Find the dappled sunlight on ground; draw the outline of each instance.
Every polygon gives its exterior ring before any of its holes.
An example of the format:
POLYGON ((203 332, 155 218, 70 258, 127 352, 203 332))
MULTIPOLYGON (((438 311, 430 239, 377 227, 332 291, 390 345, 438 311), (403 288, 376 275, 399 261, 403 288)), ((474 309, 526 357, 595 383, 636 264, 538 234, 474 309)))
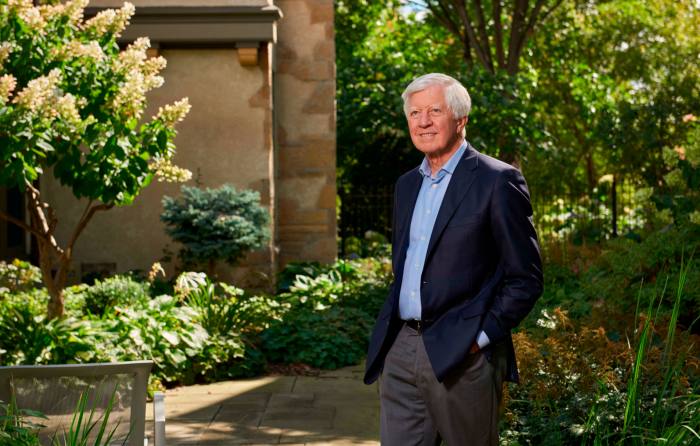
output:
MULTIPOLYGON (((250 444, 327 444, 337 445, 354 444, 379 445, 379 405, 376 385, 367 386, 362 383, 363 366, 355 366, 329 372, 321 372, 319 376, 270 376, 247 380, 239 380, 177 388, 166 391, 166 440, 168 445, 200 445, 204 446, 250 444)), ((147 432, 152 432, 152 410, 149 405, 148 411, 149 419, 147 432)))

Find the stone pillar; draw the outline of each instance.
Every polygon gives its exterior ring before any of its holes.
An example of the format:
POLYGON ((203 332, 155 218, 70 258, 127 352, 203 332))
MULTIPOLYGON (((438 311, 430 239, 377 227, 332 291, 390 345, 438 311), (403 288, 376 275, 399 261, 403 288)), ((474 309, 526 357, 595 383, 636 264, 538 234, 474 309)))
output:
POLYGON ((289 262, 301 260, 334 261, 337 252, 336 233, 336 198, 335 59, 333 9, 333 0, 280 0, 275 3, 285 15, 278 25, 276 100, 278 165, 276 186, 278 206, 280 267, 289 262))

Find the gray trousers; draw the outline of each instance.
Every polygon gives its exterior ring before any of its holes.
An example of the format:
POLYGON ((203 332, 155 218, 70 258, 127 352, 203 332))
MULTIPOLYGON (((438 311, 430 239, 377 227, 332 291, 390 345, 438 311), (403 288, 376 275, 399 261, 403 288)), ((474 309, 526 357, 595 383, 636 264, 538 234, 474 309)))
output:
POLYGON ((498 446, 498 413, 506 367, 506 349, 499 346, 494 346, 490 362, 483 353, 470 354, 461 366, 453 372, 441 384, 435 377, 427 356, 421 335, 413 329, 404 325, 387 355, 379 384, 381 408, 380 424, 382 446, 434 446, 443 441, 449 446, 498 446))

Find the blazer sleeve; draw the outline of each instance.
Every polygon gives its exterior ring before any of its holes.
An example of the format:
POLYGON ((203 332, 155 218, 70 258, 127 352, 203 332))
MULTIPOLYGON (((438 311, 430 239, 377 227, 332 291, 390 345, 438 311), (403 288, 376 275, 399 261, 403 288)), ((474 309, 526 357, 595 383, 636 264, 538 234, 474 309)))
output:
POLYGON ((490 214, 492 235, 500 257, 500 267, 503 273, 501 286, 497 288, 492 304, 484 318, 482 328, 492 343, 496 343, 505 338, 516 325, 528 314, 543 291, 543 282, 541 258, 532 216, 532 210, 528 188, 523 176, 517 169, 509 169, 501 172, 492 192, 490 214))

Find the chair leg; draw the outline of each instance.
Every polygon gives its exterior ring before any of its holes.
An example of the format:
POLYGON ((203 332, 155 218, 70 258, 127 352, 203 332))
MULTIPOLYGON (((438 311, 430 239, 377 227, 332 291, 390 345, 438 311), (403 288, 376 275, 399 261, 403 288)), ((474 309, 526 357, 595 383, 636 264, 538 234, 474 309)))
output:
POLYGON ((165 446, 165 395, 161 392, 155 392, 153 397, 154 419, 154 446, 165 446))

